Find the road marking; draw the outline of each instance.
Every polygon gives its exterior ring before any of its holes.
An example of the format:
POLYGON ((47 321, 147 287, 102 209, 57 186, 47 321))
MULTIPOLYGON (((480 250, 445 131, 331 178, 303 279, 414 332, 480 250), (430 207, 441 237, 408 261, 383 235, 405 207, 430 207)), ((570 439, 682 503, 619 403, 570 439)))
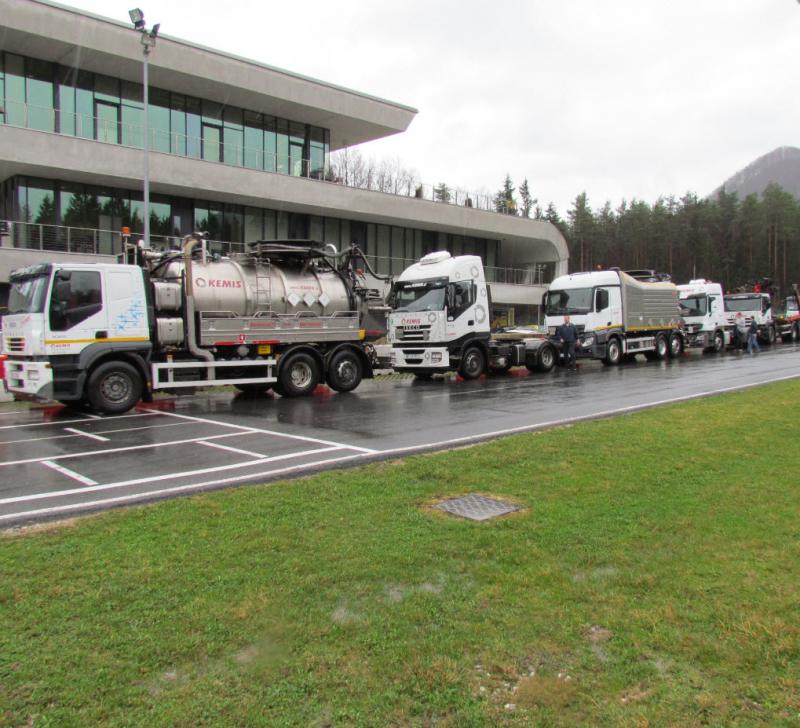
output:
POLYGON ((30 458, 13 461, 0 462, 0 467, 38 462, 45 460, 59 460, 90 456, 132 451, 136 450, 151 449, 176 445, 194 443, 203 440, 217 439, 241 436, 245 434, 252 434, 245 431, 241 432, 227 433, 219 435, 209 435, 198 437, 172 441, 168 441, 161 443, 149 443, 140 445, 112 448, 51 456, 47 457, 30 458))
POLYGON ((219 444, 217 443, 205 441, 200 441, 198 444, 227 451, 245 455, 261 459, 261 458, 267 457, 263 454, 219 444))
POLYGON ((72 470, 47 460, 44 460, 40 462, 47 467, 59 473, 84 484, 88 486, 93 486, 97 485, 97 482, 72 470))
POLYGON ((286 474, 300 470, 325 466, 365 457, 367 454, 354 454, 337 458, 333 458, 254 474, 209 481, 188 485, 174 487, 93 501, 65 505, 0 515, 0 522, 14 519, 53 515, 77 510, 99 508, 139 500, 151 499, 170 494, 195 491, 215 486, 230 484, 253 478, 262 478, 286 474))
MULTIPOLYGON (((95 415, 88 416, 74 419, 55 420, 13 425, 6 425, 0 426, 0 430, 19 428, 50 426, 60 426, 66 424, 77 424, 83 422, 87 422, 99 419, 105 419, 95 415)), ((125 415, 117 415, 112 419, 116 420, 126 418, 153 416, 153 414, 162 414, 156 410, 152 410, 145 414, 136 413, 125 415)))
POLYGON ((99 441, 104 442, 108 442, 109 438, 94 434, 83 431, 76 428, 66 427, 63 429, 68 432, 90 438, 99 441))
MULTIPOLYGON (((73 489, 11 497, 0 500, 0 505, 59 497, 96 491, 126 487, 165 480, 201 475, 217 472, 250 467, 284 460, 329 452, 342 449, 337 447, 327 447, 313 450, 301 451, 269 457, 262 457, 262 459, 200 469, 192 471, 183 471, 104 484, 93 483, 91 488, 73 489)), ((251 477, 260 477, 260 473, 253 476, 242 476, 238 479, 243 479, 251 477)), ((357 457, 366 457, 362 453, 357 457)))
MULTIPOLYGON (((246 429, 252 433, 260 433, 280 437, 318 444, 329 445, 354 450, 369 454, 380 452, 373 449, 365 448, 327 440, 264 429, 244 426, 200 417, 184 415, 171 412, 158 412, 169 417, 174 417, 224 427, 239 429, 246 429)), ((149 412, 156 412, 157 411, 144 408, 139 409, 149 412)))
POLYGON ((71 434, 67 435, 63 435, 49 436, 37 438, 30 438, 8 441, 0 441, 0 446, 30 442, 46 441, 60 439, 72 439, 78 437, 78 435, 71 434))
MULTIPOLYGON (((114 430, 104 430, 94 434, 101 435, 126 432, 183 426, 188 426, 192 423, 182 422, 172 422, 170 423, 155 425, 150 425, 139 427, 112 429, 114 430)), ((17 444, 29 442, 50 441, 50 440, 75 438, 79 436, 75 434, 70 434, 66 435, 59 435, 38 437, 7 441, 0 441, 0 446, 13 444, 17 444)))

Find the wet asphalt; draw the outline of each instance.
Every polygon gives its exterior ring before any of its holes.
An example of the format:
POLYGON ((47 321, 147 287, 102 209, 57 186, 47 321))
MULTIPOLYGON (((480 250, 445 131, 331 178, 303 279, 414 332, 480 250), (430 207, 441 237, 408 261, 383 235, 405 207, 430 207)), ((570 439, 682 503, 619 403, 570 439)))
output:
POLYGON ((559 368, 548 374, 529 374, 525 368, 471 382, 449 379, 426 381, 394 377, 365 381, 351 394, 337 394, 321 386, 313 397, 299 399, 214 393, 159 400, 123 416, 103 417, 58 406, 0 411, 0 528, 187 494, 201 490, 265 482, 424 451, 443 449, 578 420, 622 414, 644 408, 800 376, 800 344, 783 344, 753 356, 729 352, 719 355, 689 354, 676 361, 647 362, 640 356, 636 362, 609 369, 596 362, 583 362, 576 373, 559 368))

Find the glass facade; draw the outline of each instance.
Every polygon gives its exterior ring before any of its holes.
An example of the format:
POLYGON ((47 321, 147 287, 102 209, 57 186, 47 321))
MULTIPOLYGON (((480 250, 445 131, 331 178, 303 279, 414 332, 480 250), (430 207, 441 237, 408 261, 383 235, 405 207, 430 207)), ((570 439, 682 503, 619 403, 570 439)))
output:
MULTIPOLYGON (((330 151, 329 131, 322 128, 156 88, 150 88, 148 118, 150 148, 155 151, 266 171, 322 179, 328 176, 330 151)), ((0 122, 29 128, 140 148, 144 146, 143 90, 141 85, 112 77, 0 51, 0 122)))
MULTIPOLYGON (((454 254, 478 254, 489 268, 497 265, 499 241, 399 226, 394 226, 187 198, 154 194, 151 198, 151 234, 169 239, 177 245, 182 236, 198 230, 207 232, 210 239, 240 244, 257 240, 286 239, 312 239, 333 243, 340 248, 357 243, 381 273, 399 273, 412 262, 431 251, 445 249, 454 254)), ((29 177, 16 177, 5 181, 0 199, 0 219, 63 226, 74 229, 100 232, 98 252, 113 253, 113 235, 125 225, 136 233, 143 229, 141 191, 122 190, 29 177)))

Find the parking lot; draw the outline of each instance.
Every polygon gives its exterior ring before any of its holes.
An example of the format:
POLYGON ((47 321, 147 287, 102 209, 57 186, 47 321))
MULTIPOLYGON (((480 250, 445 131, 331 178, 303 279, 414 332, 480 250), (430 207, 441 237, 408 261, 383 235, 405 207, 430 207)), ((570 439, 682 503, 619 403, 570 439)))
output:
POLYGON ((211 486, 269 477, 359 457, 373 451, 333 441, 284 433, 143 406, 134 413, 105 419, 93 414, 76 413, 59 406, 20 414, 0 413, 0 467, 3 471, 0 522, 17 519, 22 511, 29 517, 96 508, 183 492, 211 486))
POLYGON ((323 387, 311 398, 287 399, 271 395, 255 397, 223 392, 159 400, 122 416, 104 417, 55 405, 28 409, 14 404, 0 410, 0 528, 238 484, 259 483, 418 452, 459 446, 504 435, 632 411, 800 376, 800 344, 777 346, 755 357, 732 353, 716 356, 691 355, 672 362, 644 363, 606 368, 595 362, 583 364, 577 373, 559 369, 547 375, 529 374, 523 369, 477 381, 390 379, 367 380, 352 394, 338 395, 323 387))

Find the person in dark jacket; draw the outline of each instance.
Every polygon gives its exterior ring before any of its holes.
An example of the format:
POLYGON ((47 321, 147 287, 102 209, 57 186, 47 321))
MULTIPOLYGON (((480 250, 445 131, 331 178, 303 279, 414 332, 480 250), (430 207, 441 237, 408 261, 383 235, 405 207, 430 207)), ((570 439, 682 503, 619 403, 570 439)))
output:
POLYGON ((570 369, 576 370, 576 345, 578 338, 578 333, 576 328, 571 322, 570 315, 564 316, 564 323, 558 327, 556 334, 563 346, 565 361, 565 365, 570 369))
POLYGON ((748 354, 752 354, 755 347, 756 352, 760 352, 760 347, 758 343, 758 326, 754 315, 748 331, 747 346, 748 354))

